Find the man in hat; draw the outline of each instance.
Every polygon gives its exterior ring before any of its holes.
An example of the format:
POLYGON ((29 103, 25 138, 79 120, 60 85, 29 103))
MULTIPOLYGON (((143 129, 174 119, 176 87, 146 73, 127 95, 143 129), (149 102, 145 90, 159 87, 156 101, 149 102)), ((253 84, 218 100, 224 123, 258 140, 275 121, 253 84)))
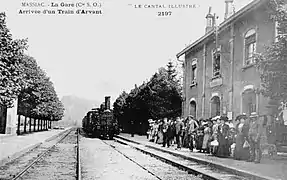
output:
POLYGON ((260 147, 260 140, 262 133, 257 113, 251 113, 251 114, 249 118, 250 123, 249 126, 250 127, 249 130, 248 137, 250 148, 250 159, 247 161, 251 162, 260 163, 261 158, 262 154, 260 147))
POLYGON ((193 140, 193 138, 194 140, 193 135, 199 127, 199 125, 192 115, 190 115, 186 118, 188 119, 187 126, 187 134, 188 144, 190 151, 193 151, 194 147, 193 140))
POLYGON ((176 139, 177 145, 177 149, 181 149, 182 143, 183 129, 184 131, 184 125, 180 117, 177 117, 176 120, 175 128, 176 132, 176 139))
POLYGON ((162 128, 163 136, 163 146, 164 148, 166 144, 168 148, 170 146, 170 142, 168 138, 168 132, 167 132, 169 127, 168 123, 168 119, 165 117, 163 120, 162 128))

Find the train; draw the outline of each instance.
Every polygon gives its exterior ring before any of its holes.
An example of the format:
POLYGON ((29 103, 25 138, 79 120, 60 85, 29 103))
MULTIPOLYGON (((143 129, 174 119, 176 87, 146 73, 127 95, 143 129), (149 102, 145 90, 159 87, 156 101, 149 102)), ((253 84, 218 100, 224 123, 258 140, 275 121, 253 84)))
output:
POLYGON ((114 117, 113 111, 110 107, 110 96, 106 96, 105 98, 105 102, 101 104, 99 108, 93 108, 89 111, 87 113, 83 119, 82 122, 82 127, 85 132, 88 136, 100 138, 107 138, 112 139, 115 135, 119 134, 119 128, 117 120, 114 117))

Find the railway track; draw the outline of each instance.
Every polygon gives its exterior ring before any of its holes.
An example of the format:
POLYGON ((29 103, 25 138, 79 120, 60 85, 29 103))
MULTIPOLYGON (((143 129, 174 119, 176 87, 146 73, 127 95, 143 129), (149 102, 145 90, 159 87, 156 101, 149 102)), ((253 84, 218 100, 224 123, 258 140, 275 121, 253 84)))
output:
MULTIPOLYGON (((210 164, 205 164, 188 159, 166 152, 157 150, 150 147, 146 147, 145 145, 117 138, 116 137, 112 140, 106 140, 94 138, 85 137, 81 148, 87 152, 83 152, 78 149, 78 157, 81 152, 83 160, 82 164, 83 168, 82 170, 79 164, 77 172, 82 172, 83 179, 100 179, 101 176, 105 179, 109 179, 110 177, 109 173, 115 174, 117 179, 117 172, 130 174, 127 172, 130 168, 137 172, 141 172, 135 169, 140 169, 150 178, 144 178, 144 179, 173 180, 189 179, 196 180, 242 180, 253 179, 255 180, 263 178, 257 178, 249 177, 238 174, 235 172, 229 172, 215 167, 210 164), (103 171, 109 174, 102 173, 103 171), (112 157, 117 159, 111 159, 112 157), (116 170, 114 173, 112 171, 116 170)), ((77 176, 81 178, 81 173, 77 176)))
POLYGON ((108 141, 103 140, 104 143, 112 148, 119 153, 142 169, 147 172, 154 177, 159 180, 179 180, 184 179, 201 180, 203 179, 199 176, 198 176, 191 174, 183 169, 172 165, 166 162, 167 161, 162 161, 152 156, 137 150, 125 144, 124 144, 117 141, 106 140, 108 141))
POLYGON ((158 176, 154 173, 143 166, 142 165, 131 158, 124 153, 117 149, 116 146, 115 146, 111 144, 106 141, 101 141, 103 142, 107 145, 111 147, 116 151, 132 162, 139 166, 139 167, 143 169, 149 173, 153 176, 160 180, 164 180, 158 176))
POLYGON ((77 168, 76 172, 77 174, 77 178, 76 178, 77 180, 81 180, 81 167, 80 152, 80 128, 78 128, 77 131, 77 168))
MULTIPOLYGON (((67 144, 64 146, 68 146, 70 142, 69 141, 72 141, 70 136, 73 136, 72 132, 76 132, 74 128, 69 130, 65 133, 57 137, 50 139, 46 142, 34 148, 26 153, 15 159, 7 163, 0 167, 0 179, 3 180, 34 179, 43 179, 43 172, 44 174, 47 168, 48 173, 52 174, 53 172, 46 167, 51 166, 56 166, 55 163, 60 159, 52 156, 64 156, 62 155, 56 155, 62 153, 60 143, 67 144), (49 158, 52 159, 49 163, 49 158), (69 142, 63 142, 67 141, 69 142)), ((78 130, 76 131, 77 137, 76 145, 77 155, 76 160, 79 161, 79 153, 78 149, 79 145, 79 140, 78 136, 79 132, 78 130)), ((77 169, 75 173, 78 179, 80 179, 79 163, 76 164, 77 169)), ((74 156, 71 154, 69 151, 70 156, 74 156)), ((54 169, 55 172, 58 169, 54 169)), ((48 174, 47 179, 49 175, 48 174)))
POLYGON ((122 144, 129 146, 134 149, 138 151, 160 160, 171 165, 187 172, 194 175, 201 177, 201 179, 214 180, 238 180, 257 179, 255 178, 246 177, 238 175, 237 175, 231 172, 227 172, 208 165, 206 164, 201 164, 198 162, 193 162, 187 159, 170 154, 166 152, 159 151, 145 146, 140 144, 138 144, 121 139, 117 138, 114 138, 115 141, 122 144))

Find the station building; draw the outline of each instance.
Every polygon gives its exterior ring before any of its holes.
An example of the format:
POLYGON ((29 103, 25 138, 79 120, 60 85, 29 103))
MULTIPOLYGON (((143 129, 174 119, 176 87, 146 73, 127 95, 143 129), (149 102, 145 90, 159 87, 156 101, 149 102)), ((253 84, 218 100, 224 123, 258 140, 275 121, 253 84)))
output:
POLYGON ((225 0, 225 19, 221 24, 216 25, 216 17, 212 13, 210 8, 206 18, 206 31, 203 36, 177 54, 177 58, 184 61, 183 106, 183 116, 185 117, 190 114, 198 118, 208 118, 220 115, 227 115, 230 119, 234 119, 238 115, 243 113, 250 114, 255 111, 260 115, 265 115, 272 114, 272 109, 269 104, 270 100, 259 93, 260 83, 261 82, 259 73, 254 65, 254 54, 259 53, 264 51, 264 46, 269 45, 274 42, 277 33, 276 24, 271 18, 271 16, 268 12, 269 9, 267 0, 254 0, 247 5, 236 12, 233 11, 233 0, 225 0))

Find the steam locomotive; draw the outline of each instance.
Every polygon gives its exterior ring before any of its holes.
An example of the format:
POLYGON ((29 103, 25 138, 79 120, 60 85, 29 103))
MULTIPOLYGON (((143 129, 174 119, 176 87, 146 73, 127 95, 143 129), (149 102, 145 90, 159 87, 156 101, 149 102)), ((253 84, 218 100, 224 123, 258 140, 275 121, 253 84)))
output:
POLYGON ((113 138, 115 134, 119 134, 118 122, 117 121, 114 117, 113 112, 110 108, 110 96, 106 96, 105 98, 105 102, 100 105, 100 108, 94 108, 87 112, 86 116, 83 118, 82 123, 83 130, 85 131, 88 136, 97 137, 101 137, 105 138, 114 139, 113 138))

